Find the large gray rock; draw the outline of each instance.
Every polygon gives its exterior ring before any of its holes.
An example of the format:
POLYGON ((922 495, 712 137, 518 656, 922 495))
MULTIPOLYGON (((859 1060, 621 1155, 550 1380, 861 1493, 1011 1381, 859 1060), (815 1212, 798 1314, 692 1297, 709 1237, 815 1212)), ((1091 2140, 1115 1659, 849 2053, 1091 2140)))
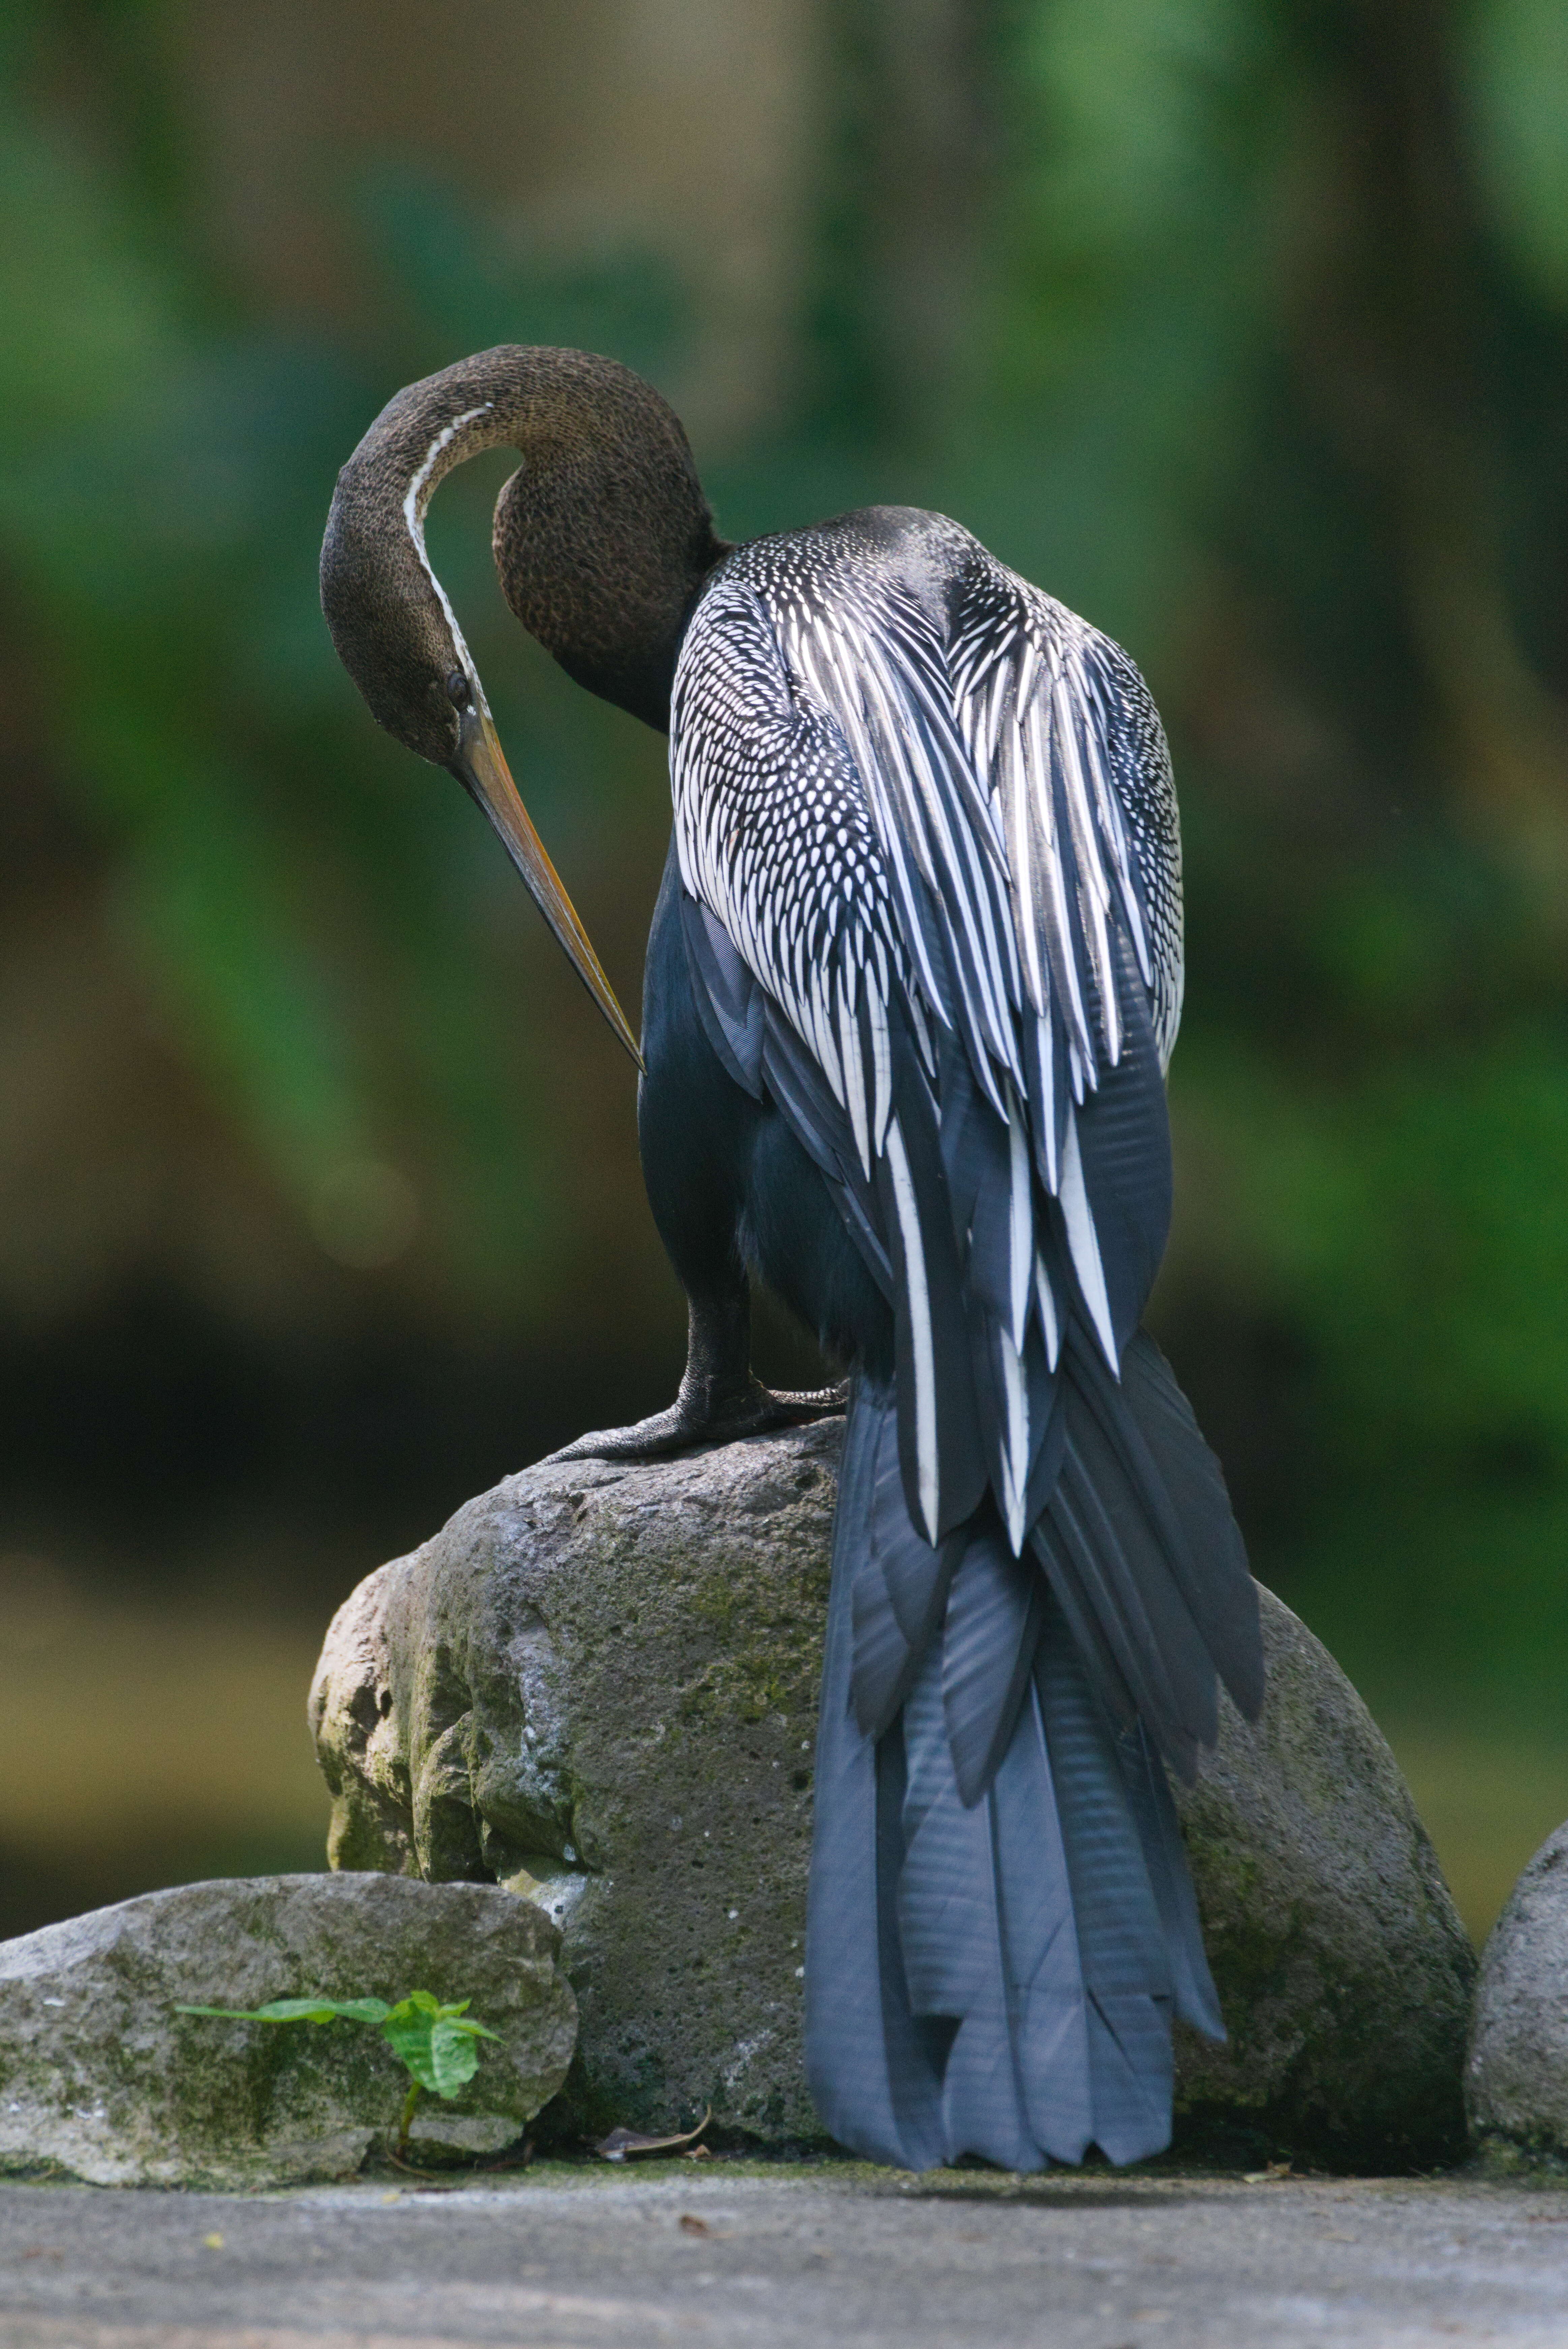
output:
POLYGON ((1465 2082, 1467 2112, 1473 2136, 1484 2152, 1561 2162, 1568 2154, 1568 1824, 1550 1836, 1522 1874, 1486 1944, 1481 1962, 1465 2082))
MULTIPOLYGON (((768 2142, 820 2139, 800 2066, 801 1970, 815 1714, 840 1423, 645 1467, 587 1463, 534 1467, 469 1503, 433 1541, 362 1584, 331 1626, 311 1701, 318 1753, 335 1800, 329 1851, 335 1866, 510 1881, 559 1920, 581 2015, 580 2060, 558 2115, 572 2127, 670 2127, 712 2105, 719 2125, 768 2142)), ((1434 2162, 1461 2148, 1460 2072, 1474 1958, 1392 1756, 1359 1700, 1317 1641, 1265 1591, 1272 1690, 1262 1723, 1251 1730, 1226 1706, 1220 1748, 1181 1808, 1231 2044, 1218 2051, 1191 2038, 1179 2054, 1181 2128, 1187 2144, 1291 2151, 1366 2167, 1434 2162)))
POLYGON ((557 1963, 558 1934, 536 1906, 483 1885, 428 1885, 377 1875, 300 1875, 209 1882, 153 1893, 0 1944, 0 2173, 63 2172, 93 2183, 254 2188, 343 2175, 393 2141, 408 2075, 378 2032, 340 2021, 323 2026, 223 2023, 176 2013, 177 2003, 253 2007, 290 1995, 402 1997, 416 1988, 472 2001, 471 2013, 500 2034, 500 2045, 484 2043, 475 2080, 452 2102, 424 2098, 411 2134, 422 2155, 492 2153, 511 2142, 564 2080, 574 2044, 575 2004, 557 1963))

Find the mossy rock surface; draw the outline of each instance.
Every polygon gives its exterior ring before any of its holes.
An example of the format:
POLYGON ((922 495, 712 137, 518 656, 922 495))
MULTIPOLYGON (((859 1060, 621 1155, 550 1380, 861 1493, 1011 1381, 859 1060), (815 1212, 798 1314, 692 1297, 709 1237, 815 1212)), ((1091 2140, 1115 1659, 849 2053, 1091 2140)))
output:
MULTIPOLYGON (((800 2042, 810 1780, 840 1422, 649 1465, 584 1463, 531 1468, 468 1505, 432 1542, 369 1578, 339 1612, 326 1641, 311 1703, 318 1752, 335 1799, 331 1855, 338 1867, 512 1882, 559 1920, 581 2017, 580 2051, 557 2125, 595 2133, 617 2122, 653 2131, 691 2122, 710 2104, 718 2127, 763 2144, 823 2142, 804 2084, 800 2042)), ((1193 1791, 1177 1790, 1231 2044, 1218 2051, 1185 2036, 1178 2053, 1178 2144, 1377 2168, 1442 2161, 1463 2147, 1460 2082, 1474 1958, 1391 1754, 1343 1674, 1287 1609, 1263 1594, 1272 1684, 1263 1723, 1252 1730, 1224 1705, 1221 1742, 1193 1791)))
POLYGON ((564 1929, 564 1959, 580 2005, 582 2057, 568 2102, 569 2124, 597 2135, 618 2121, 654 2131, 713 2107, 719 2123, 767 2141, 821 2140, 800 2070, 801 1981, 812 1753, 840 1430, 836 1423, 779 1440, 746 1443, 648 1468, 594 1464, 529 1471, 469 1504, 431 1544, 370 1578, 338 1613, 326 1642, 311 1703, 319 1754, 335 1797, 330 1854, 338 1867, 393 1868, 437 1878, 491 1877, 529 1889, 564 1929))
POLYGON ((372 1874, 216 1880, 149 1895, 0 1944, 0 2174, 61 2174, 99 2184, 252 2188, 341 2177, 394 2142, 408 2075, 379 2032, 346 2022, 282 2026, 181 2015, 181 2003, 253 2008, 283 1996, 400 1998, 418 1987, 449 2001, 469 1997, 472 2014, 501 2035, 483 2045, 476 2077, 456 2100, 423 2099, 412 2133, 421 2157, 475 2157, 510 2145, 564 2080, 575 2042, 575 2004, 557 1961, 559 1934, 537 1907, 489 1886, 423 1884, 372 1874))

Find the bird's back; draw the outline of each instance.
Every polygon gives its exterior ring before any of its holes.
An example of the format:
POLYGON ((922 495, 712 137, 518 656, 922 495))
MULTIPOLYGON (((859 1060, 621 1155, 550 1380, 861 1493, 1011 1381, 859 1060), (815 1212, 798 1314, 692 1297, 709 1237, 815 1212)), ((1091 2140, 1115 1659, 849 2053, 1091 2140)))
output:
POLYGON ((1064 605, 1001 564, 965 528, 944 516, 916 508, 884 506, 859 510, 805 529, 761 537, 737 548, 713 574, 707 594, 742 585, 756 596, 783 647, 812 636, 823 640, 825 705, 843 711, 843 688, 871 655, 890 654, 905 675, 940 697, 1000 832, 1000 852, 1017 885, 1020 844, 1003 823, 1001 765, 1015 750, 1007 728, 1019 727, 1018 757, 1027 762, 1030 701, 1050 723, 1040 683, 1058 680, 1060 704, 1090 761, 1103 762, 1103 793, 1116 812, 1105 846, 1133 880, 1150 944, 1150 977, 1161 1061, 1169 1061, 1180 1016, 1182 979, 1181 866, 1177 802, 1168 749, 1154 702, 1137 667, 1121 647, 1064 605))
POLYGON ((719 567, 695 613, 677 666, 671 732, 676 825, 683 877, 806 1056, 820 1109, 809 1141, 852 1197, 856 1231, 874 1233, 907 1335, 912 1376, 901 1425, 912 1510, 931 1539, 970 1516, 989 1481, 1016 1550, 1027 1531, 1031 1467, 1047 1423, 1063 1333, 1083 1317, 1115 1372, 1159 1267, 1170 1210, 1169 1141, 1161 1078, 1181 1005, 1180 864, 1170 766, 1154 709, 1132 664, 1109 641, 1007 571, 954 523, 907 509, 880 508, 741 547, 719 567), (978 1389, 964 1372, 965 1334, 953 1317, 987 1321, 992 1362, 978 1389))

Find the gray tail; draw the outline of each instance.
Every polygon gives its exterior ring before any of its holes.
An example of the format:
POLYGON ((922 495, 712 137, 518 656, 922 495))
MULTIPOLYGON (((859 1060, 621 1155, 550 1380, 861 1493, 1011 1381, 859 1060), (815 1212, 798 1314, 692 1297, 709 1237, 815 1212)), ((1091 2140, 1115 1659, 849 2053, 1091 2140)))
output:
MULTIPOLYGON (((919 2170, 975 2153, 1015 2170, 1079 2160, 1091 2142, 1118 2164, 1152 2156, 1171 2139, 1173 2015, 1224 2037, 1170 1789, 1139 1698, 1181 1582, 1207 1650, 1208 1702, 1178 1709, 1212 1715, 1215 1665, 1250 1713, 1262 1698, 1256 1602, 1221 1478, 1163 1360, 1140 1333, 1131 1376, 1099 1404, 1103 1418, 1125 1404, 1140 1476, 1118 1477, 1110 1453, 1092 1462, 1102 1521, 1097 1541, 1084 1533, 1082 1493, 1055 1495, 1020 1559, 988 1506, 935 1549, 913 1530, 900 1471, 894 1392, 859 1380, 851 1407, 837 1512, 817 1767, 806 1963, 806 2049, 809 2081, 822 2121, 837 2140, 872 2158, 919 2170), (1158 1506, 1134 1506, 1152 1452, 1161 1472, 1158 1506), (1174 1559, 1166 1501, 1186 1535, 1174 1559)), ((1161 1738, 1180 1768, 1190 1757, 1186 1737, 1161 1738)))

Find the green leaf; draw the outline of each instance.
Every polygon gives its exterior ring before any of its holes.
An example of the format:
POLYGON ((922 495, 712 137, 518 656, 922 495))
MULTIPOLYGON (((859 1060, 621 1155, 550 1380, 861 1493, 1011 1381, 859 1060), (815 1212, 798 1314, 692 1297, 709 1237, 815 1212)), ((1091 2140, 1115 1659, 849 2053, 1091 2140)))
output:
POLYGON ((438 2093, 432 2041, 433 2017, 427 2008, 409 1998, 395 2008, 381 2026, 385 2036, 413 2077, 427 2090, 438 2093))
POLYGON ((498 2038, 498 2033, 464 2017, 469 2000, 445 2006, 429 1992, 416 1991, 391 2011, 382 2023, 383 2033, 414 2078, 424 2088, 446 2098, 456 2095, 475 2074, 479 2056, 477 2038, 498 2038))
POLYGON ((175 2012, 217 2018, 280 2023, 303 2021, 319 2024, 339 2018, 371 2024, 383 2024, 390 2010, 383 2000, 368 1997, 342 2002, 315 1998, 284 1999, 271 2002, 257 2010, 238 2010, 178 2003, 175 2012))
POLYGON ((437 2092, 444 2096, 454 2096, 473 2076, 477 2069, 480 2051, 474 2036, 449 2019, 441 2018, 433 2023, 430 2039, 431 2063, 437 2092))

